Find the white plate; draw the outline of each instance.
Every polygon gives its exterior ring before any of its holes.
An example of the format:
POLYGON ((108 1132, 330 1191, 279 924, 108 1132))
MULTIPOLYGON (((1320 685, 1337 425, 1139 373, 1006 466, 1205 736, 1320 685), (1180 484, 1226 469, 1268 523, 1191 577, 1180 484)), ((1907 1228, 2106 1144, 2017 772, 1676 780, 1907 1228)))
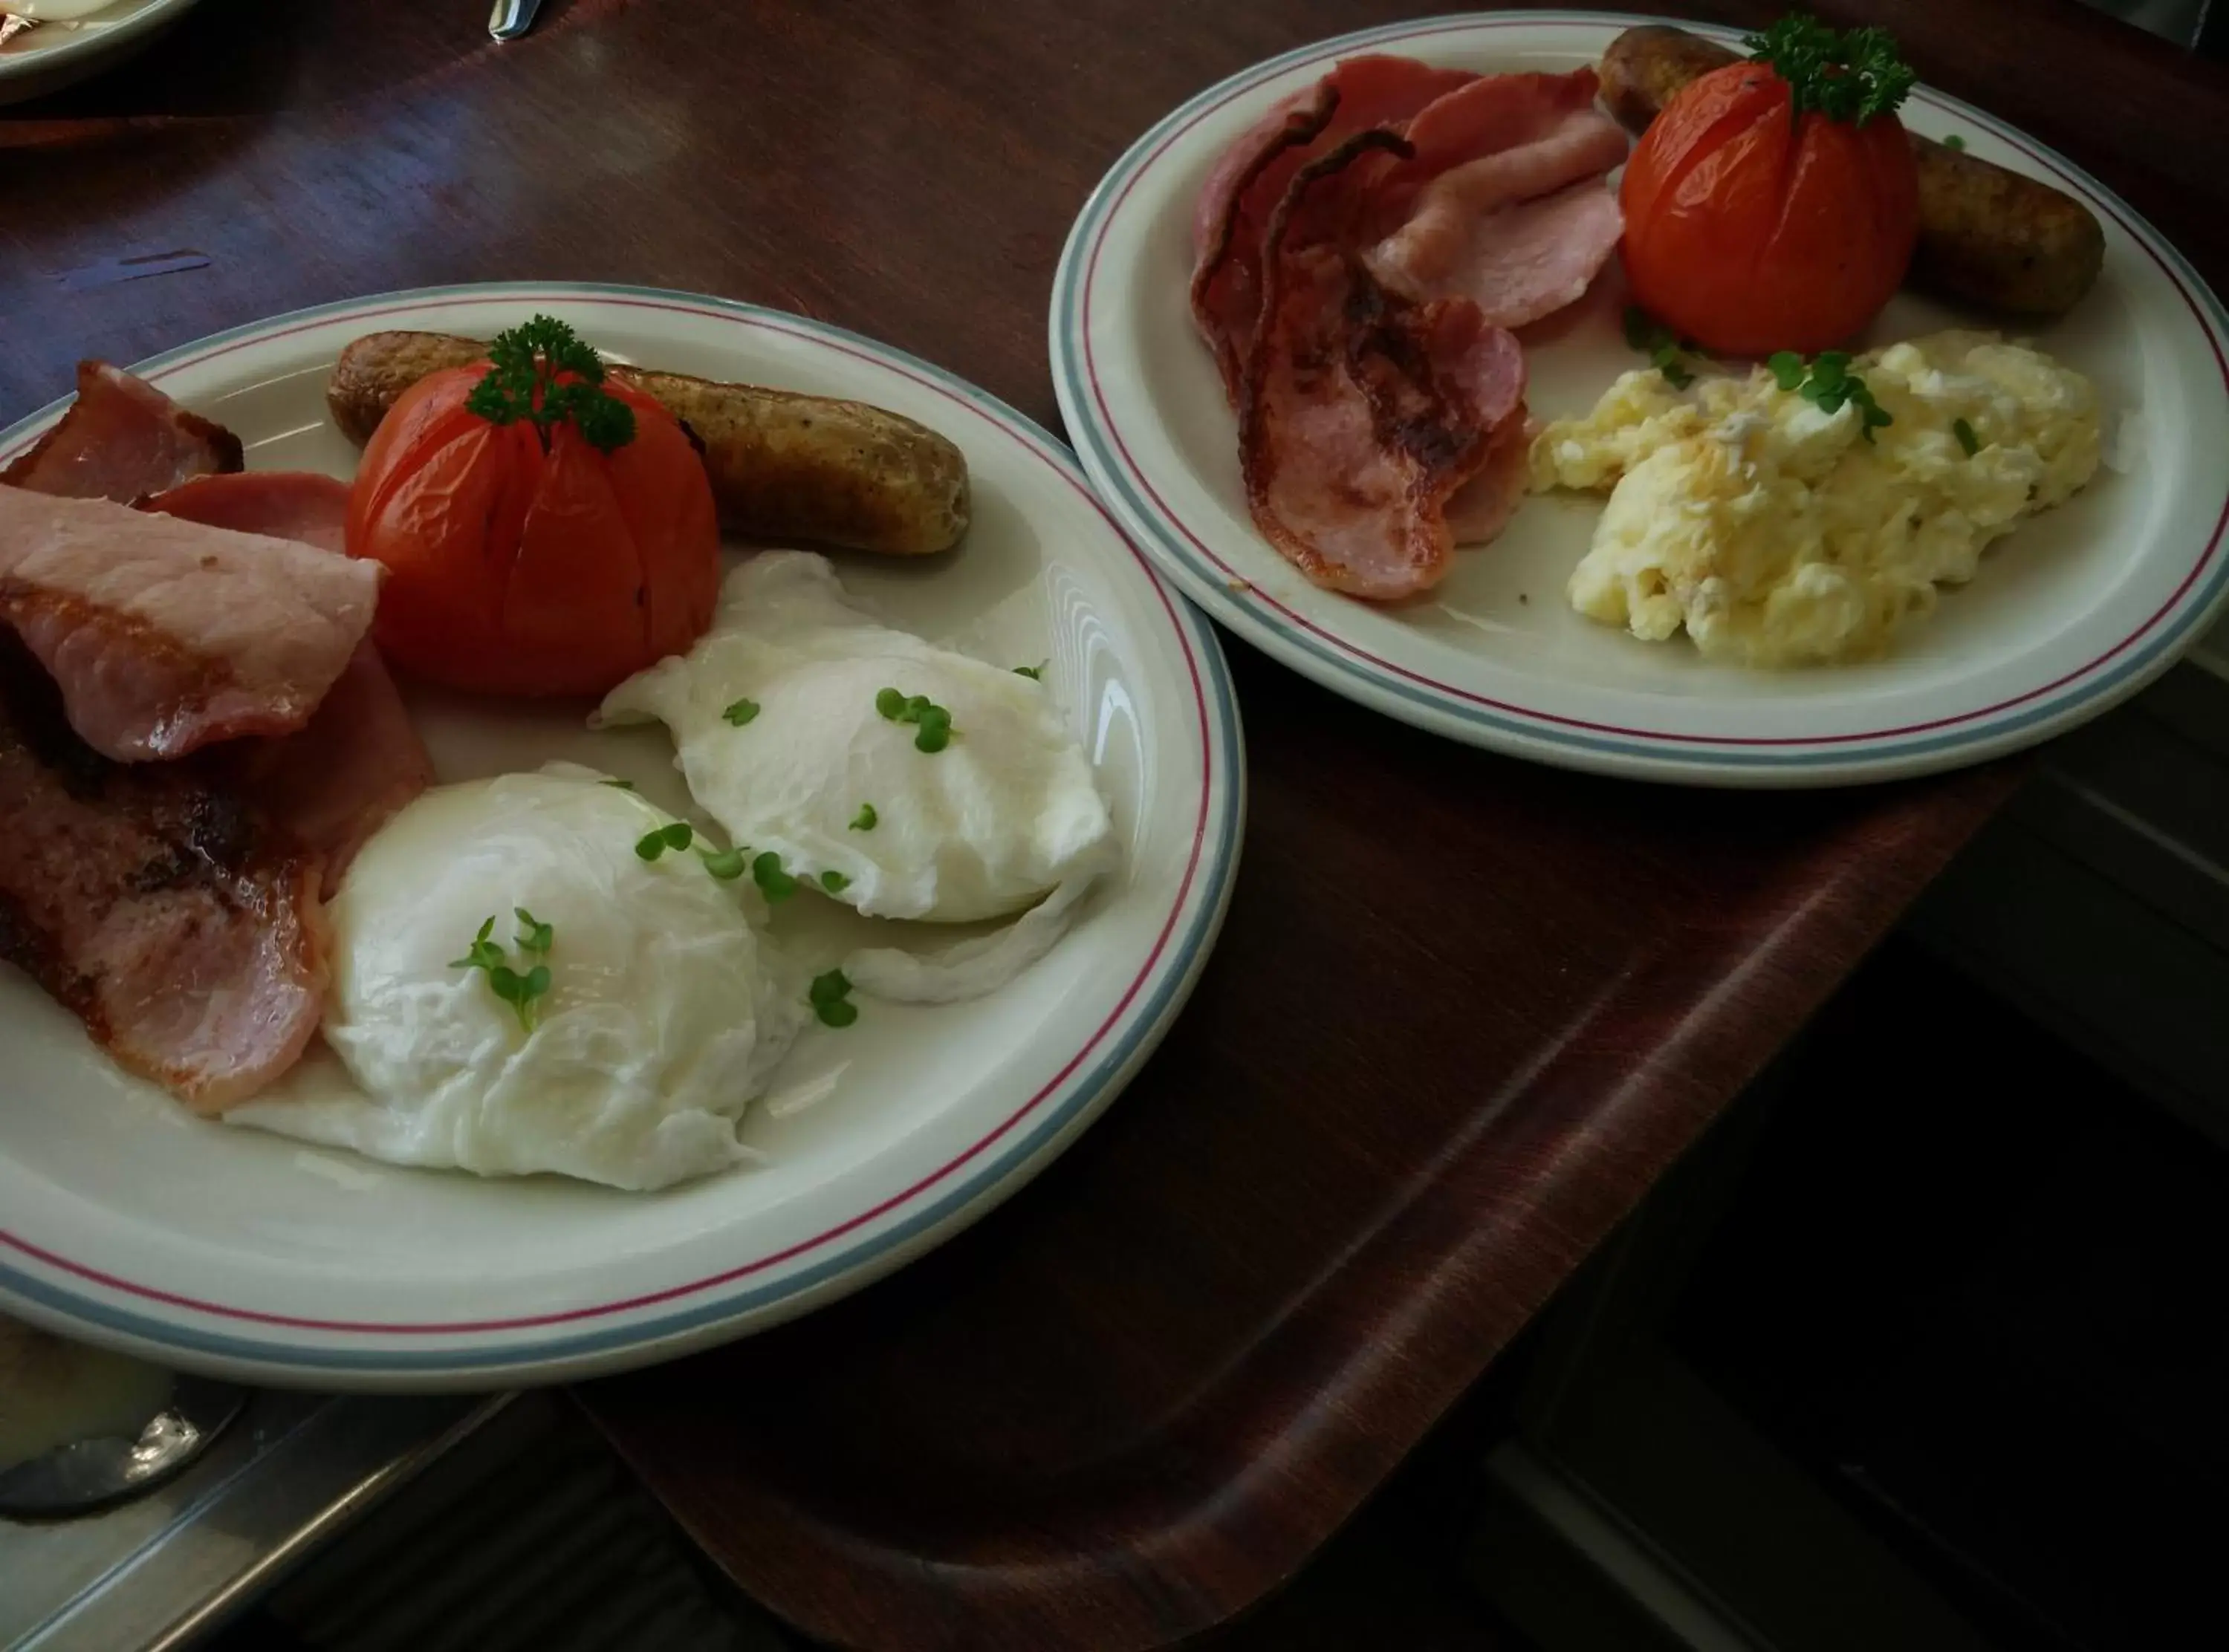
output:
MULTIPOLYGON (((2033 742, 2097 714, 2165 669, 2229 594, 2229 317, 2187 263, 2123 202, 2071 163, 1978 110, 1921 87, 1903 118, 1926 135, 1962 134, 1973 153, 2045 179, 2085 201, 2107 227, 2107 264, 2096 290, 2037 341, 2096 380, 2106 406, 2107 451, 2127 471, 2104 471, 2069 506, 2027 524, 1990 552, 1980 575, 1874 663, 1765 675, 1702 662, 1685 641, 1650 645, 1577 616, 1562 596, 1600 507, 1577 497, 1535 497, 1490 547, 1458 552, 1455 570, 1429 598, 1401 608, 1376 607, 1314 587, 1256 534, 1240 483, 1233 421, 1187 309, 1191 209, 1205 174, 1224 149, 1272 103, 1358 51, 1387 51, 1478 71, 1565 70, 1592 62, 1634 16, 1508 12, 1397 24, 1297 50, 1212 86, 1153 126, 1114 167, 1079 215, 1056 278, 1049 335, 1060 407, 1087 472, 1138 540, 1208 612, 1278 658, 1340 694, 1422 727, 1528 759, 1648 779, 1732 785, 1810 785, 1878 779, 1962 765, 2033 742)), ((1558 338, 1529 348, 1532 413, 1544 419, 1582 412, 1636 358, 1622 343, 1614 279, 1558 338)), ((1957 319, 1930 302, 1899 295, 1876 330, 1879 338, 1911 336, 1957 319)))
MULTIPOLYGON (((855 555, 838 563, 845 583, 899 624, 1021 663, 1043 661, 1093 759, 1126 843, 1126 864, 1050 954, 1003 991, 974 1003, 930 1008, 868 1002, 853 1028, 811 1030, 743 1129, 768 1163, 643 1196, 547 1177, 506 1181, 404 1169, 192 1117, 153 1087, 124 1076, 23 976, 0 968, 0 1310, 192 1370, 327 1387, 462 1388, 569 1378, 669 1357, 795 1315, 892 1270, 991 1208, 1057 1154, 1113 1098, 1172 1021, 1206 957, 1224 911, 1240 843, 1243 765, 1237 711, 1212 631, 1164 586, 1097 504, 1065 450, 1015 413, 940 369, 821 324, 713 298, 629 288, 541 284, 427 290, 306 310, 184 346, 138 368, 183 402, 230 426, 248 445, 250 467, 353 471, 356 454, 324 417, 324 376, 347 341, 379 328, 420 328, 483 336, 543 310, 621 359, 864 400, 911 415, 961 445, 974 477, 974 527, 955 554, 913 564, 855 555)), ((587 733, 575 718, 419 697, 414 709, 445 779, 575 759, 626 774, 670 808, 685 801, 661 732, 587 733)), ((776 930, 832 944, 841 912, 830 902, 803 899, 780 909, 776 930)), ((0 436, 3 457, 59 416, 59 402, 0 436)), ((305 1085, 348 1082, 334 1065, 303 1073, 305 1085)))
POLYGON ((57 91, 97 73, 151 42, 154 35, 194 5, 196 0, 119 0, 113 4, 80 21, 74 29, 57 23, 44 24, 18 35, 0 50, 0 104, 12 103, 57 91))

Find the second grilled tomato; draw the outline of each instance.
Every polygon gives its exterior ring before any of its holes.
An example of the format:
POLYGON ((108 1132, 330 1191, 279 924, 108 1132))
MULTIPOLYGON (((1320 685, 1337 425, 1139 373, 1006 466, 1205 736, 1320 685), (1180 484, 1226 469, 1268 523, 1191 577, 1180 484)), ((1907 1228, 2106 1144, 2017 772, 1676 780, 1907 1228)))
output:
POLYGON ((495 340, 489 362, 438 372, 415 384, 393 406, 368 445, 351 492, 346 548, 387 567, 373 628, 382 652, 410 673, 453 688, 511 695, 599 695, 666 656, 684 651, 710 626, 719 582, 719 532, 709 479, 691 439, 676 419, 645 394, 605 380, 599 359, 561 323, 540 317, 495 340))
POLYGON ((1746 42, 1756 57, 1705 74, 1680 93, 1648 127, 1628 163, 1620 195, 1626 221, 1623 257, 1636 303, 1678 334, 1716 352, 1759 356, 1783 349, 1811 354, 1857 335, 1898 289, 1911 256, 1918 228, 1917 171, 1907 135, 1894 114, 1914 80, 1885 33, 1867 28, 1841 35, 1807 17, 1791 17, 1746 42))

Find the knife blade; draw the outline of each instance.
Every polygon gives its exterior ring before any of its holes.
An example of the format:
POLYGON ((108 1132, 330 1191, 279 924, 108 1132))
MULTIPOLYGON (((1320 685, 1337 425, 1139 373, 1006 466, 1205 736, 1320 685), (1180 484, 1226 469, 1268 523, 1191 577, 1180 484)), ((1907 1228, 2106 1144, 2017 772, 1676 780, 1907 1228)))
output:
POLYGON ((515 40, 525 35, 531 27, 540 7, 541 0, 495 0, 489 21, 489 32, 495 40, 501 42, 515 40))

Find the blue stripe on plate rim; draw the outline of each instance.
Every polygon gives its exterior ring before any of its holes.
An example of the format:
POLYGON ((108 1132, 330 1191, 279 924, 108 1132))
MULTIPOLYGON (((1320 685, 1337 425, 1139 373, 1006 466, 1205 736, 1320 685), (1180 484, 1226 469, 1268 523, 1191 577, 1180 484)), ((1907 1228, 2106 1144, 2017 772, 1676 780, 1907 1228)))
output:
MULTIPOLYGON (((1204 965, 1228 903, 1242 840, 1246 787, 1243 733, 1226 663, 1213 629, 1186 602, 1172 600, 1167 611, 1200 662, 1203 689, 1215 711, 1205 760, 1211 778, 1219 759, 1224 779, 1220 807, 1209 828, 1210 862, 1166 945, 1149 991, 1134 1006, 1106 1053, 1086 1072, 1070 1075, 1039 1108, 1036 1120, 941 1194, 858 1241, 776 1279, 651 1319, 620 1319, 593 1331, 523 1341, 470 1341, 471 1332, 435 1347, 316 1346, 214 1334, 189 1321, 141 1314, 0 1262, 0 1290, 74 1320, 165 1347, 284 1372, 437 1375, 583 1361, 685 1335, 806 1295, 838 1277, 862 1271, 953 1221, 1017 1168, 1026 1165, 1075 1120, 1088 1115, 1156 1044, 1204 965)), ((724 312, 817 336, 914 372, 946 389, 1024 441, 1042 459, 1093 492, 1071 454, 1034 421, 954 373, 861 334, 795 315, 709 295, 615 284, 552 282, 517 284, 464 284, 406 290, 312 306, 213 334, 136 363, 132 370, 147 375, 220 346, 373 309, 466 298, 525 303, 543 298, 652 299, 724 312)), ((0 432, 0 453, 59 415, 72 400, 66 396, 0 432)), ((1148 579, 1159 573, 1141 559, 1148 579)))
MULTIPOLYGON (((1056 273, 1050 317, 1050 350, 1063 419, 1085 469, 1128 528, 1209 613, 1340 693, 1358 689, 1366 702, 1437 733, 1461 723, 1481 745, 1616 773, 1654 769, 1671 778, 1697 779, 1731 767, 1768 772, 1835 766, 1860 779, 1870 766, 1911 773, 2000 753, 2127 697, 2168 668, 2229 600, 2229 556, 2219 555, 2220 529, 2197 566, 2214 561, 2204 580, 2180 592, 2152 621, 2152 635, 2100 676, 2106 654, 2074 676, 1950 732, 1844 737, 1805 750, 1714 743, 1706 739, 1623 738, 1492 710, 1459 695, 1423 686, 1234 597, 1221 570, 1200 558, 1180 524, 1141 492, 1135 471, 1116 452, 1086 390, 1082 274, 1116 202, 1173 128, 1294 68, 1376 46, 1519 26, 1670 24, 1736 44, 1741 30, 1667 16, 1597 11, 1516 11, 1439 16, 1383 25, 1294 48, 1205 88, 1153 125, 1116 162, 1079 212, 1056 273)), ((2229 313, 2197 271, 2158 231, 2093 176, 2017 129, 1969 104, 1923 85, 1913 95, 1931 107, 1969 121, 2058 170, 2084 190, 2158 259, 2223 358, 2229 361, 2229 313)))

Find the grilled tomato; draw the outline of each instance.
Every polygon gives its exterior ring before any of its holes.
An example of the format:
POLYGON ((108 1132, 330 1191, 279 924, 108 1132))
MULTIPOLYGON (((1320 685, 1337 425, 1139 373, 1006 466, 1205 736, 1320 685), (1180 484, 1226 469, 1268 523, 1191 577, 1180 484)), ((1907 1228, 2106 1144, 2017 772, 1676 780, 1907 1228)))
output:
POLYGON ((562 323, 540 317, 497 338, 487 362, 436 372, 412 387, 389 411, 368 445, 351 492, 346 548, 387 567, 373 630, 382 651, 409 673, 457 688, 508 695, 601 695, 662 657, 685 650, 710 625, 719 586, 718 528, 710 482, 692 441, 678 423, 649 398, 605 379, 600 359, 562 323))
POLYGON ((1858 334, 1898 289, 1911 256, 1918 230, 1917 171, 1907 135, 1894 113, 1914 81, 1885 31, 1863 28, 1841 34, 1799 16, 1747 40, 1755 57, 1704 74, 1681 92, 1652 123, 1630 157, 1622 185, 1625 264, 1637 304, 1677 333, 1710 350, 1742 355, 1819 351, 1858 334))

